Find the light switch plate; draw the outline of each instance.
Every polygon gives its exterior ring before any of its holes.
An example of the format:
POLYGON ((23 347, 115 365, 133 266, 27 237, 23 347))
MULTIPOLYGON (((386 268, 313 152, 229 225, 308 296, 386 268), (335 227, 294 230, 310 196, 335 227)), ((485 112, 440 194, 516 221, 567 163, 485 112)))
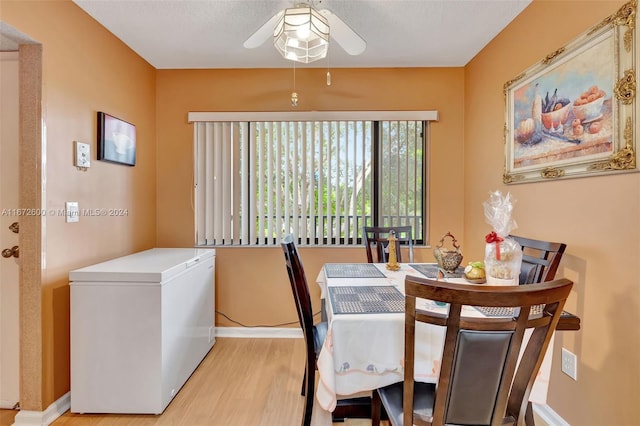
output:
POLYGON ((76 140, 75 145, 75 163, 76 167, 90 167, 90 145, 87 143, 77 142, 76 140))
POLYGON ((66 202, 66 207, 65 211, 66 211, 65 221, 68 223, 75 222, 79 222, 79 207, 78 202, 66 202))

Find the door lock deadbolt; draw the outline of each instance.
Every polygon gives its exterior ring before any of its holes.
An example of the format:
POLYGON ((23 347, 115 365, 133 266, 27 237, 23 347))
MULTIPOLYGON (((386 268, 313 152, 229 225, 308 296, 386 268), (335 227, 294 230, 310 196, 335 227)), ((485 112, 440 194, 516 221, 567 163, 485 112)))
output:
POLYGON ((1 254, 2 254, 2 257, 7 258, 14 257, 19 258, 19 247, 17 246, 13 246, 13 247, 9 249, 9 248, 3 250, 1 254))

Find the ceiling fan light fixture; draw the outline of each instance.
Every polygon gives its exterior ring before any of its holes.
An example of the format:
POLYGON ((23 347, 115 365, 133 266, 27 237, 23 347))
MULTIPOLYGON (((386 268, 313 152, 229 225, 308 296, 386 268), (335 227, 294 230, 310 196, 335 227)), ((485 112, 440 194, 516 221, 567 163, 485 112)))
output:
POLYGON ((274 45, 281 55, 286 59, 304 63, 309 63, 326 57, 328 49, 329 33, 329 27, 327 19, 315 9, 307 4, 301 4, 293 8, 287 8, 274 29, 274 45))

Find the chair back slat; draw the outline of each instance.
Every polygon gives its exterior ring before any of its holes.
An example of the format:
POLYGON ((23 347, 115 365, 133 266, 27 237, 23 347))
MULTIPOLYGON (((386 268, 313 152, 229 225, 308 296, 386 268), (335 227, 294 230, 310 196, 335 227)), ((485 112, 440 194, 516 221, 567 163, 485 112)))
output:
POLYGON ((537 283, 549 281, 554 279, 559 265, 566 248, 566 244, 562 243, 542 241, 514 235, 509 236, 521 245, 523 253, 522 265, 519 278, 519 283, 524 284, 537 283))
POLYGON ((363 227, 363 240, 365 245, 368 263, 386 263, 388 260, 388 244, 391 231, 395 231, 396 245, 396 256, 398 262, 402 262, 402 248, 405 247, 409 257, 409 262, 413 262, 413 237, 412 226, 394 226, 390 227, 363 227))
POLYGON ((435 425, 450 424, 498 425, 515 423, 524 417, 531 389, 573 283, 565 279, 524 286, 488 286, 457 284, 408 275, 405 280, 406 305, 405 320, 405 393, 414 388, 414 359, 416 321, 446 326, 442 358, 431 418, 417 417, 413 407, 413 398, 404 394, 404 424, 415 422, 435 425), (464 306, 513 308, 513 316, 495 317, 472 317, 460 314, 464 306), (428 299, 449 304, 447 314, 416 308, 418 299, 428 299), (542 316, 530 316, 531 307, 543 305, 542 316), (526 329, 532 331, 529 339, 525 338, 526 329), (521 349, 525 350, 519 360, 521 349))

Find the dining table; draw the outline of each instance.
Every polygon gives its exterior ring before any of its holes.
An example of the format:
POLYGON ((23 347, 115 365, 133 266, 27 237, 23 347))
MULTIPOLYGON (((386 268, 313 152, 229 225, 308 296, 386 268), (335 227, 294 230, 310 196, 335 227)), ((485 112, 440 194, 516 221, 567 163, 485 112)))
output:
MULTIPOLYGON (((316 279, 321 291, 324 312, 328 325, 327 334, 317 360, 319 379, 316 395, 319 406, 326 411, 333 412, 339 399, 386 386, 403 380, 404 345, 404 283, 406 275, 411 275, 474 285, 464 279, 460 270, 455 273, 445 273, 435 264, 424 264, 401 263, 398 270, 388 270, 385 263, 330 263, 323 265, 316 279)), ((437 383, 445 329, 429 324, 416 324, 415 381, 437 383)), ((550 375, 553 344, 552 338, 530 396, 530 402, 545 403, 550 375)), ((418 299, 418 308, 445 313, 446 307, 429 300, 418 299)), ((477 317, 495 314, 481 311, 477 308, 464 306, 463 315, 477 317)))

